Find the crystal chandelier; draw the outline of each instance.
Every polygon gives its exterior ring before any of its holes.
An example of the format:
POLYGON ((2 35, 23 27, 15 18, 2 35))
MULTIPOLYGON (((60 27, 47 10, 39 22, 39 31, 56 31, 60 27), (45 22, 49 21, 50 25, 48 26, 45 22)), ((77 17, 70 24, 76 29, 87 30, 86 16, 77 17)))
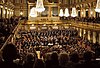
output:
POLYGON ((33 17, 37 17, 37 12, 35 7, 33 7, 30 12, 30 16, 33 17))
POLYGON ((61 8, 60 11, 59 16, 62 17, 64 16, 63 10, 61 8))
POLYGON ((43 4, 43 0, 37 0, 36 7, 36 11, 39 12, 43 12, 45 9, 43 4))
POLYGON ((65 12, 64 16, 67 17, 69 16, 69 12, 67 7, 65 10, 65 12))
POLYGON ((75 6, 73 9, 72 7, 72 12, 71 16, 74 17, 78 16, 77 15, 75 6))
POLYGON ((95 11, 100 13, 100 0, 97 0, 97 3, 95 11))

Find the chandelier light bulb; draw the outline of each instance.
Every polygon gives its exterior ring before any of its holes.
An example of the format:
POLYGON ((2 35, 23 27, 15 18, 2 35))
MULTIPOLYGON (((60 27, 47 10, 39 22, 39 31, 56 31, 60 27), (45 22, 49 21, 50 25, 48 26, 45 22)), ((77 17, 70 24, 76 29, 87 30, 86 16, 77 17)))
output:
POLYGON ((97 0, 96 8, 95 11, 100 13, 100 0, 97 0))
POLYGON ((83 10, 82 13, 81 11, 82 15, 84 14, 83 10))
POLYGON ((65 10, 65 12, 64 16, 67 17, 69 16, 69 12, 67 7, 65 10))
POLYGON ((37 17, 37 12, 35 7, 33 7, 30 12, 30 16, 33 17, 37 17))
POLYGON ((78 16, 77 15, 75 6, 73 9, 72 7, 72 12, 71 16, 74 17, 78 16))
POLYGON ((36 10, 37 12, 41 12, 45 11, 45 9, 43 4, 43 0, 37 0, 36 6, 36 10))
POLYGON ((93 14, 92 10, 91 12, 91 16, 93 14))
POLYGON ((64 16, 63 10, 61 8, 60 11, 59 16, 62 17, 64 16))

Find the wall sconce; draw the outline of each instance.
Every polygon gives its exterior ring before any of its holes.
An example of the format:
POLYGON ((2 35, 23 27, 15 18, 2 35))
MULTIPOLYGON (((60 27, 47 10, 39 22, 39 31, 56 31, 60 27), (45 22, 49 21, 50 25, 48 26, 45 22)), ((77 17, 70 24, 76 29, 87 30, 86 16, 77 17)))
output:
POLYGON ((0 7, 3 8, 2 4, 0 7))
POLYGON ((23 12, 21 10, 20 15, 23 15, 23 12))
POLYGON ((80 11, 79 9, 78 11, 80 11))
POLYGON ((88 11, 88 9, 85 10, 88 11))
POLYGON ((7 7, 4 8, 7 9, 7 7))
POLYGON ((31 25, 34 26, 34 24, 31 25))
POLYGON ((82 16, 84 14, 82 10, 82 16))
POLYGON ((93 13, 93 11, 91 11, 91 16, 93 13))

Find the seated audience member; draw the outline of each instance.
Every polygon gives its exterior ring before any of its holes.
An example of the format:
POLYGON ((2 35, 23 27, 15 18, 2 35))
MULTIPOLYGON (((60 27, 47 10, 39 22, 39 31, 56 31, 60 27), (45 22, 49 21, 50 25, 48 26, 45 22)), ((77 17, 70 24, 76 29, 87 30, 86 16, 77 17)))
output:
POLYGON ((33 67, 34 68, 46 68, 45 64, 42 59, 38 59, 36 60, 35 61, 33 67))
POLYGON ((51 68, 59 68, 59 65, 58 54, 55 52, 51 54, 51 68))
POLYGON ((79 57, 77 53, 73 53, 69 56, 70 60, 69 63, 68 61, 65 68, 77 68, 77 67, 79 64, 79 57))
POLYGON ((92 60, 92 53, 88 51, 86 52, 85 52, 83 56, 84 62, 80 64, 81 65, 77 68, 98 68, 95 66, 97 65, 93 63, 92 60))
POLYGON ((51 64, 51 54, 50 53, 46 53, 45 56, 44 61, 45 59, 46 68, 49 68, 51 64))
POLYGON ((0 68, 20 68, 22 67, 13 62, 17 57, 17 52, 16 48, 13 44, 9 43, 11 44, 7 44, 3 49, 3 54, 2 52, 3 60, 1 64, 0 63, 0 68))
POLYGON ((25 68, 33 68, 33 63, 34 65, 35 58, 33 54, 28 54, 26 60, 25 64, 22 66, 25 68))
POLYGON ((92 61, 92 53, 90 52, 85 52, 83 56, 85 64, 86 63, 91 63, 92 61))
POLYGON ((70 55, 70 61, 74 63, 78 63, 79 61, 79 55, 76 53, 74 53, 70 55))
POLYGON ((61 53, 59 57, 59 64, 61 68, 67 68, 68 66, 67 65, 69 61, 69 55, 66 53, 61 53))

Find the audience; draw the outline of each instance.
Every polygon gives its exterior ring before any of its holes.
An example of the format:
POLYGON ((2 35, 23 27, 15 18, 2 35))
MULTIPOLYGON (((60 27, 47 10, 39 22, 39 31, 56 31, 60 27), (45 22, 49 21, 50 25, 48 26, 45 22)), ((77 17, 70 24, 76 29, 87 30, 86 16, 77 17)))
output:
MULTIPOLYGON (((100 60, 95 60, 98 58, 100 58, 99 50, 100 52, 99 44, 96 46, 95 46, 86 39, 82 39, 82 38, 78 36, 78 31, 76 29, 70 28, 68 29, 56 29, 48 30, 44 31, 44 30, 39 31, 33 30, 28 30, 28 31, 23 29, 19 29, 18 35, 20 36, 18 37, 16 37, 15 44, 16 45, 11 44, 11 43, 6 45, 3 49, 2 52, 2 57, 0 57, 1 61, 0 62, 0 67, 3 68, 7 68, 5 67, 12 68, 99 68, 100 62, 100 60), (40 51, 40 54, 37 54, 36 51, 40 51), (87 47, 87 46, 91 48, 89 50, 87 47), (37 57, 40 55, 40 58, 37 57), (89 43, 91 44, 88 44, 89 43)), ((0 40, 5 38, 5 35, 4 37, 0 37, 0 40)), ((14 18, 11 18, 11 24, 13 19, 14 18)), ((1 35, 3 35, 2 32, 1 35)), ((6 25, 5 28, 7 27, 6 25)))

